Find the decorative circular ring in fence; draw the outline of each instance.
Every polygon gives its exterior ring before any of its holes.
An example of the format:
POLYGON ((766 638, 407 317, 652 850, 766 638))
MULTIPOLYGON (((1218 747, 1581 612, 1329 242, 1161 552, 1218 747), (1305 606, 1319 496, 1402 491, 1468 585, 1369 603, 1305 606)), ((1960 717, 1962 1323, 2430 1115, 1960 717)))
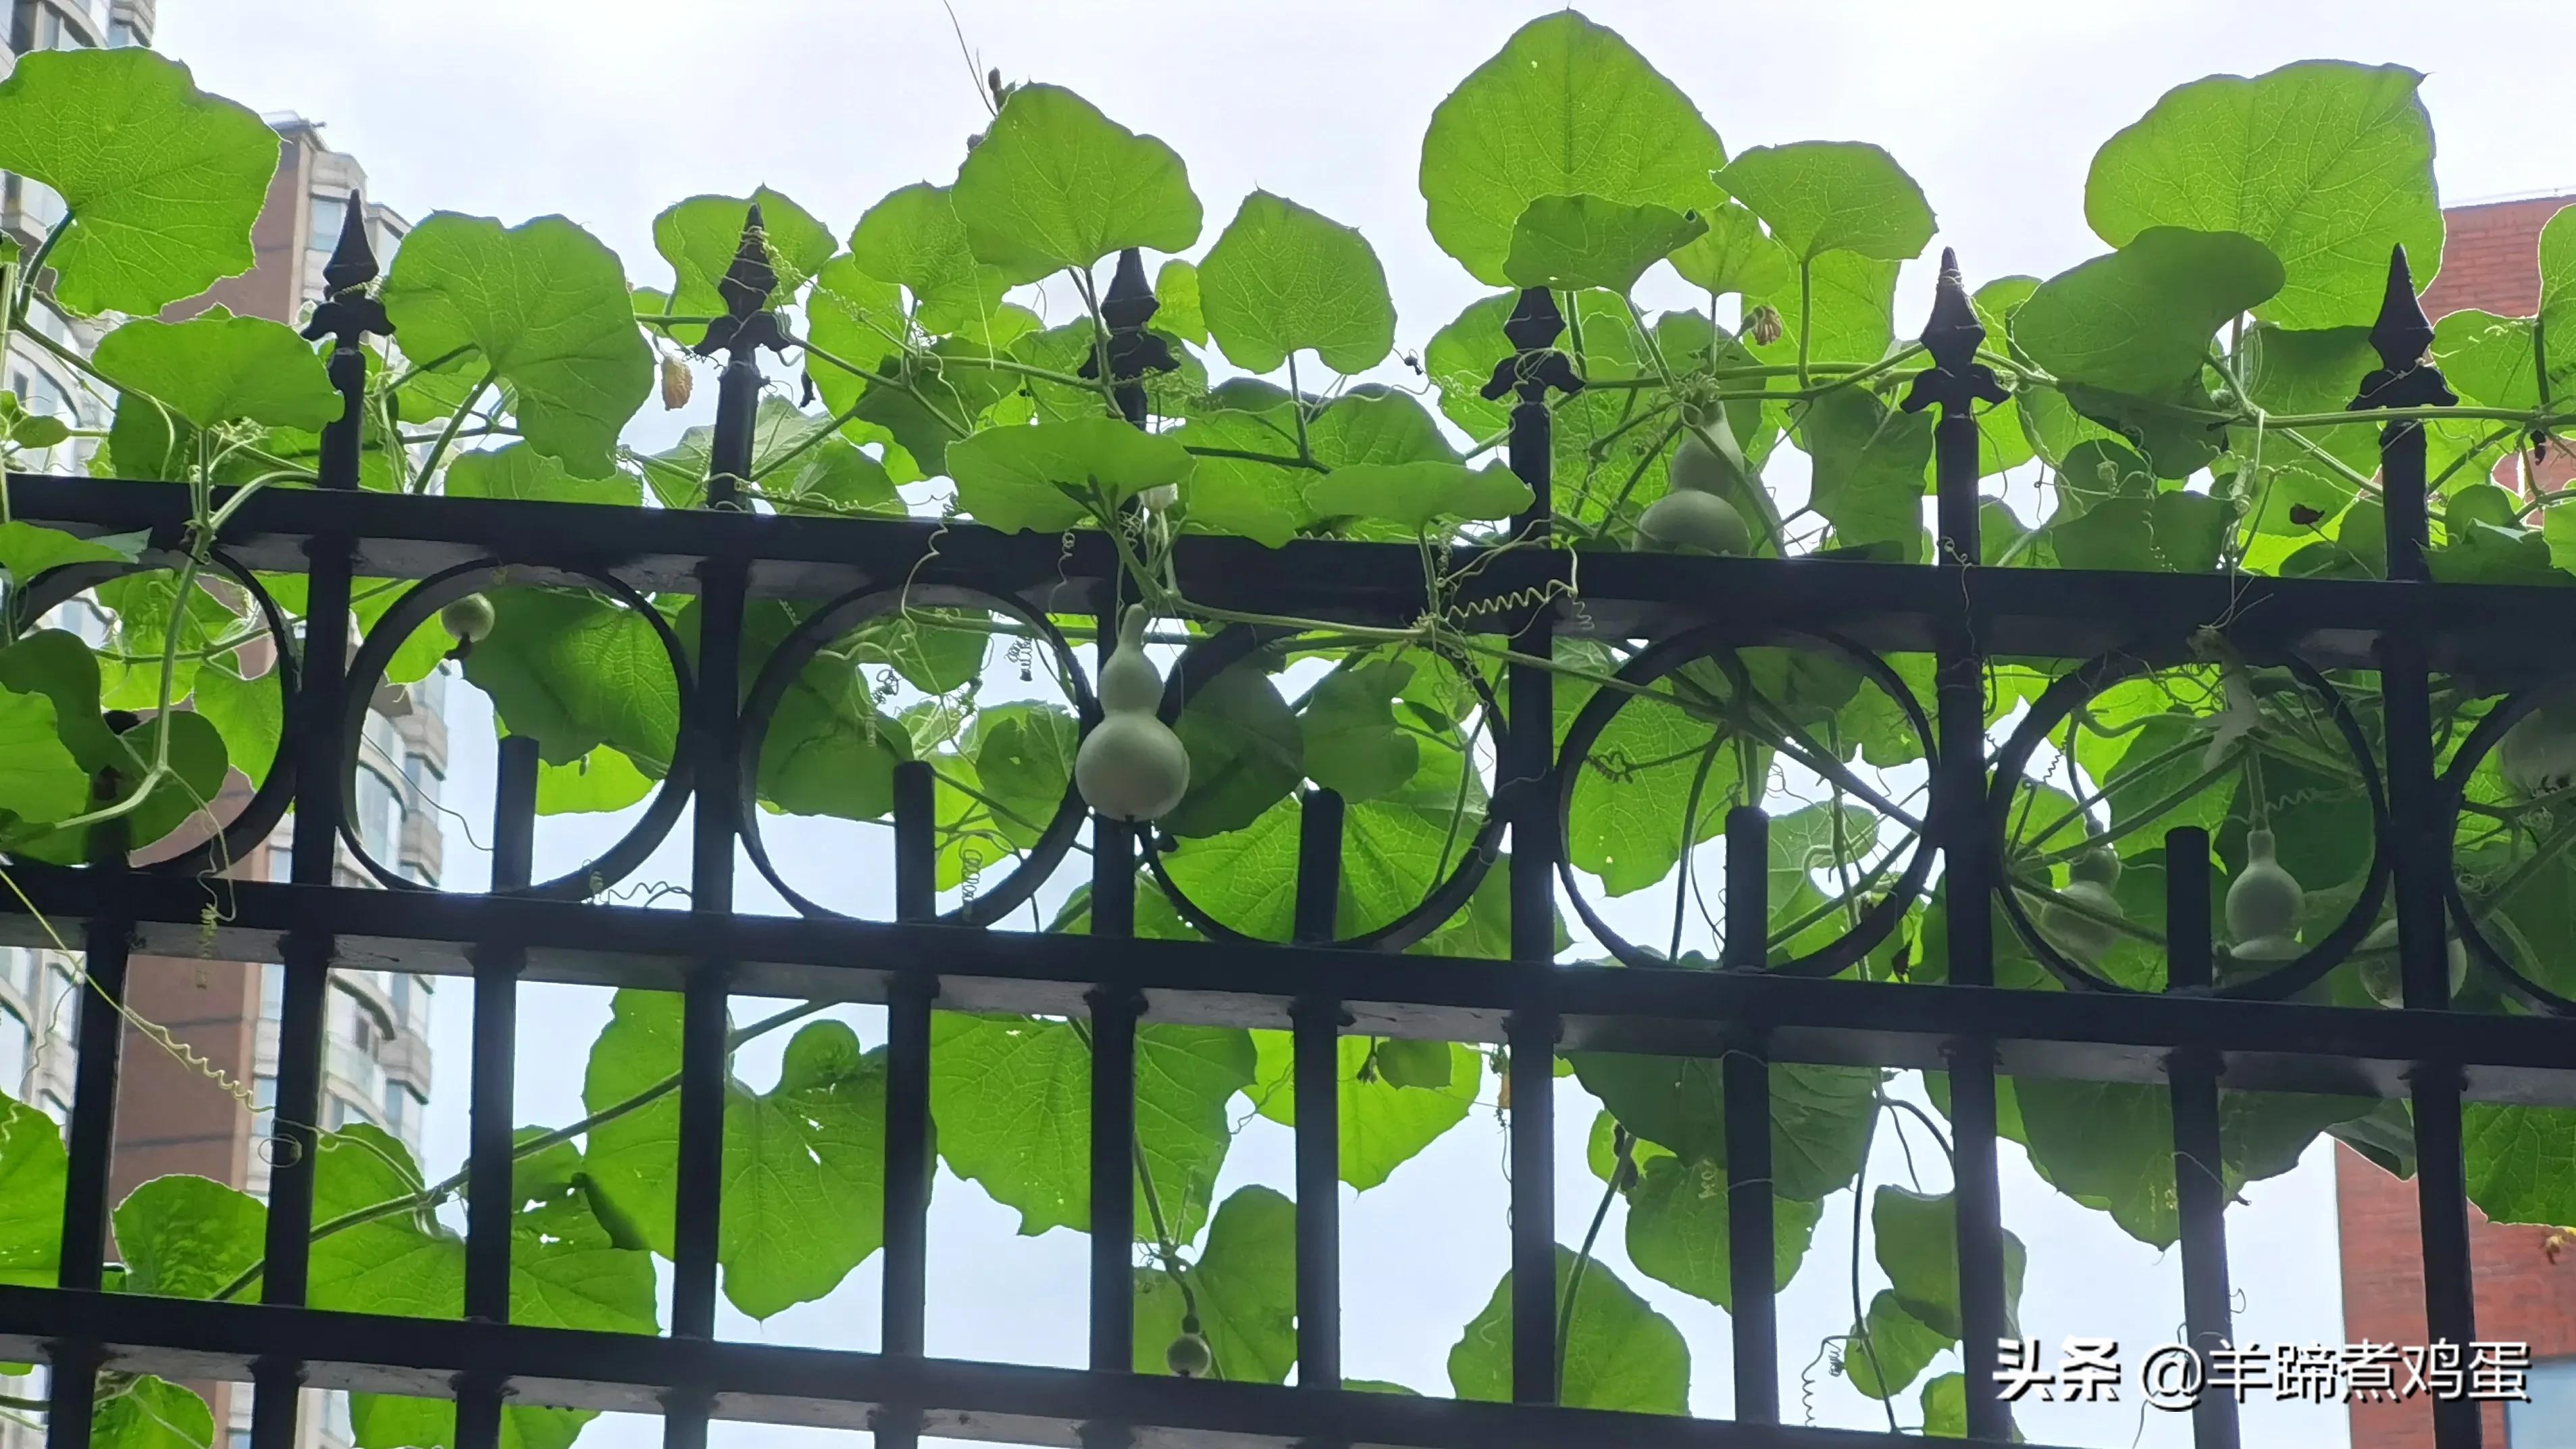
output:
MULTIPOLYGON (((1357 950, 1402 951, 1432 935, 1466 907, 1500 852, 1506 821, 1489 800, 1474 833, 1457 853, 1456 864, 1414 905, 1388 921, 1350 935, 1313 943, 1357 950)), ((1165 723, 1177 727, 1186 706, 1197 693, 1231 667, 1272 646, 1284 644, 1313 631, 1286 627, 1233 625, 1191 644, 1170 672, 1159 713, 1165 723)), ((1212 940, 1257 944, 1264 940, 1219 920, 1175 881, 1165 862, 1159 831, 1139 831, 1140 850, 1155 880, 1182 919, 1212 940)), ((1492 688, 1476 670, 1448 650, 1431 649, 1467 683, 1500 759, 1508 732, 1492 688)), ((1476 767, 1472 749, 1460 751, 1461 771, 1471 774, 1476 767)))
MULTIPOLYGON (((1811 953, 1759 969, 1787 975, 1829 977, 1853 965, 1888 938, 1924 890, 1938 846, 1930 833, 1877 791, 1850 777, 1840 764, 1799 745, 1792 758, 1847 787, 1857 787, 1863 801, 1888 818, 1913 825, 1914 842, 1890 888, 1842 934, 1811 953)), ((1632 691, 1598 687, 1574 719, 1558 752, 1560 836, 1557 869, 1570 902, 1592 933, 1615 958, 1631 967, 1670 968, 1677 962, 1631 943, 1614 930, 1583 890, 1574 861, 1574 820, 1577 788, 1594 748, 1620 712, 1642 696, 1632 691)), ((1701 626, 1657 642, 1628 660, 1613 676, 1638 691, 1703 661, 1714 663, 1740 700, 1753 690, 1740 648, 1714 626, 1701 626)), ((1877 656, 1830 634, 1798 634, 1780 648, 1803 648, 1827 654, 1850 666, 1864 682, 1886 695, 1920 744, 1925 765, 1937 765, 1935 730, 1919 701, 1897 673, 1877 656)), ((1732 724, 1713 721, 1708 749, 1712 758, 1732 724)), ((1685 863, 1701 840, 1687 839, 1680 852, 1685 863)), ((1696 820, 1687 820, 1684 836, 1697 836, 1696 820)), ((1689 817, 1697 803, 1686 800, 1680 808, 1689 817)), ((1712 698, 1710 708, 1724 710, 1727 703, 1712 698)), ((1877 869, 1884 871, 1893 853, 1877 869)))
MULTIPOLYGON (((889 587, 868 586, 846 593, 800 623, 771 652, 743 705, 739 734, 738 819, 741 839, 756 869, 793 908, 807 917, 850 919, 792 888, 777 870, 764 844, 757 801, 762 753, 773 717, 791 684, 825 647, 871 620, 925 607, 1001 615, 1024 627, 1051 652, 1074 703, 1076 716, 1085 728, 1099 717, 1098 705, 1071 646, 1045 614, 1004 596, 956 586, 912 584, 889 587)), ((1088 812, 1069 776, 1060 804, 1022 860, 998 883, 936 918, 943 924, 983 926, 999 921, 1032 897, 1071 850, 1088 812)))
POLYGON ((585 900, 619 883, 646 860, 672 830, 691 795, 692 764, 687 747, 696 696, 686 652, 673 627, 643 594, 608 574, 585 569, 544 569, 504 564, 490 558, 450 567, 415 584, 380 616, 353 657, 347 675, 341 733, 346 757, 338 833, 361 867, 389 890, 437 890, 401 875, 372 856, 358 833, 352 813, 360 747, 376 684, 409 637, 451 603, 490 589, 557 585, 569 573, 646 620, 666 655, 681 708, 680 747, 638 821, 607 850, 569 873, 500 894, 548 899, 585 900))
MULTIPOLYGON (((2370 930, 2386 898, 2391 875, 2388 841, 2391 827, 2383 782, 2370 741, 2341 696, 2323 674, 2292 653, 2247 654, 2244 666, 2279 669, 2321 703, 2357 774, 2370 819, 2370 855, 2354 905, 2320 940, 2293 955, 2236 956, 2232 943, 2217 943, 2213 951, 2214 995, 2236 999, 2283 1000, 2315 984, 2347 958, 2370 930), (2276 962, 2269 969, 2247 974, 2249 964, 2276 962)), ((2029 712, 1995 758, 1986 806, 1996 861, 2005 861, 2011 848, 2012 806, 2033 754, 2055 728, 2108 689, 2162 669, 2207 662, 2183 646, 2141 646, 2096 657, 2053 682, 2030 706, 2029 712)), ((2014 930, 2039 963, 2068 987, 2117 994, 2155 994, 2153 989, 2127 985, 2068 955, 2036 922, 2022 897, 2029 892, 2008 878, 1998 881, 1997 899, 2014 930)), ((2164 817, 2178 801, 2171 795, 2141 816, 2136 830, 2164 817)), ((2208 764, 2188 795, 2214 787, 2217 764, 2208 764)), ((2153 924, 2161 947, 2162 900, 2153 924)), ((2259 710, 2248 685, 2243 707, 2259 710)), ((2081 845, 2065 853, 2071 862, 2081 845)))
MULTIPOLYGON (((2527 775, 2534 794, 2567 792, 2563 809, 2576 813, 2576 774, 2558 759, 2540 758, 2524 764, 2511 736, 2527 719, 2538 725, 2540 712, 2551 707, 2576 708, 2576 680, 2519 691, 2488 712, 2456 752, 2441 780, 2448 805, 2441 813, 2446 825, 2445 840, 2457 841, 2461 813, 2469 808, 2468 791, 2473 775, 2490 755, 2503 751, 2498 763, 2516 789, 2524 783, 2511 781, 2513 774, 2527 775)), ((2450 917, 2467 956, 2491 971, 2506 992, 2538 1014, 2576 1016, 2576 999, 2543 986, 2518 967, 2479 920, 2462 887, 2457 850, 2452 851, 2445 887, 2450 917)), ((2510 886, 2495 893, 2499 900, 2514 893, 2510 886)), ((2561 825, 2576 821, 2572 812, 2561 825)))
MULTIPOLYGON (((170 858, 133 869, 157 874, 192 875, 219 872, 254 851, 291 809, 295 790, 294 740, 284 729, 260 784, 243 808, 198 844, 170 858)), ((291 717, 300 679, 293 631, 282 609, 253 573, 221 549, 209 550, 209 560, 252 602, 276 658, 271 671, 281 695, 281 717, 291 717)), ((169 563, 84 562, 60 566, 40 574, 26 586, 26 618, 33 620, 90 589, 120 577, 171 570, 169 563)), ((22 868, 47 869, 43 862, 26 862, 22 868)))

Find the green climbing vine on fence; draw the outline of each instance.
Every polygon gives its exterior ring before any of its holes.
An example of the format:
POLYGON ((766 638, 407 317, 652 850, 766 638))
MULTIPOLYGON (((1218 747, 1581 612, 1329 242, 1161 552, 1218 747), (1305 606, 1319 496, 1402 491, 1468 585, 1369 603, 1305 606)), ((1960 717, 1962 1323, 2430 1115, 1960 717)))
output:
MULTIPOLYGON (((635 288, 621 259, 574 222, 431 215, 375 287, 401 343, 369 355, 359 482, 390 492, 674 509, 706 507, 711 437, 646 454, 621 441, 651 395, 680 407, 752 203, 802 382, 762 401, 744 507, 1108 537, 1142 606, 1134 648, 1165 651, 1228 623, 1288 632, 1200 687, 1170 734, 1103 768, 1160 832, 1172 887, 1234 931, 1286 938, 1303 783, 1349 802, 1340 928, 1369 932, 1413 908, 1456 864, 1491 805, 1492 681, 1512 662, 1555 672, 1559 738, 1597 690, 1628 697, 1582 762, 1568 826, 1573 863, 1609 899, 1669 891, 1648 950, 1705 965, 1718 922, 1696 853, 1745 802, 1774 809, 1769 956, 1815 951, 1888 893, 1923 806, 1921 743, 1882 683, 1820 655, 1751 649, 1638 686, 1616 676, 1637 646, 1572 629, 1548 659, 1513 654, 1460 598, 1472 572, 1508 550, 1570 550, 1562 610, 1583 621, 1582 568, 1628 548, 1925 563, 1932 424, 1895 404, 1924 359, 1900 334, 1899 272, 1939 235, 1931 200, 1884 148, 1831 140, 1726 148, 1706 114, 1615 33, 1567 11, 1529 23, 1434 109, 1419 167, 1430 240, 1494 292, 1434 329, 1401 318, 1369 239, 1291 199, 1257 191, 1215 225, 1177 154, 1053 84, 994 84, 953 180, 900 185, 842 233, 774 190, 682 200, 652 225, 669 284, 635 288), (1431 605, 1414 621, 1370 628, 1231 610, 1188 596, 1172 550, 1205 533, 1416 543, 1431 605), (1554 292, 1574 391, 1553 396, 1553 534, 1512 531, 1530 493, 1498 460, 1510 404, 1485 397, 1521 289, 1554 292), (1101 270, 1155 253, 1146 428, 1119 417, 1101 270)), ((2383 422, 2419 422, 2432 452, 2437 577, 2576 583, 2569 492, 2513 487, 2576 420, 2576 210, 2543 234, 2536 316, 2447 315, 2432 344, 2458 405, 2352 412, 2393 246, 2428 280, 2443 249, 2430 128, 2411 70, 2322 61, 2181 84, 2097 153, 2081 202, 2106 251, 2051 278, 1987 278, 1972 294, 2006 398, 1979 416, 1985 565, 2370 577, 2384 566, 2374 438, 2383 422)), ((212 556, 246 498, 310 484, 341 402, 313 345, 269 320, 162 313, 243 269, 276 154, 268 128, 147 50, 29 54, 0 87, 0 166, 58 191, 64 218, 30 256, 0 248, 0 327, 114 401, 103 429, 0 400, 0 466, 91 447, 95 474, 187 488, 193 525, 177 558, 0 515, 0 844, 21 860, 78 861, 110 818, 141 847, 186 827, 234 769, 258 779, 284 728, 266 628, 212 556), (92 593, 112 629, 98 645, 32 615, 27 587, 73 562, 139 566, 92 593), (27 321, 40 306, 103 323, 89 356, 27 321)), ((2118 684, 2070 716, 2020 782, 2005 849, 2010 885, 2056 951, 2132 986, 2160 986, 2163 829, 2207 825, 2230 878, 2215 926, 2232 972, 2317 941, 2360 898, 2372 823, 2349 739, 2308 684, 2236 657, 2213 618, 2192 663, 2118 684)), ((1075 777, 1084 742, 1055 653, 1021 624, 968 609, 906 607, 829 643, 785 692, 759 760, 759 798, 778 813, 883 823, 898 762, 935 770, 939 886, 962 893, 1027 857, 1075 777)), ((1274 1033, 1152 1025, 1139 1038, 1137 1368, 1278 1381, 1293 1367, 1293 1212, 1267 1187, 1215 1195, 1230 1142, 1252 1114, 1289 1121, 1288 1048, 1274 1033)), ((582 1121, 522 1137, 512 1312, 531 1324, 654 1332, 654 1256, 672 1252, 677 999, 628 990, 590 1053, 582 1121)), ((540 752, 542 813, 633 807, 672 768, 681 703, 651 621, 592 591, 498 587, 401 641, 383 684, 414 685, 450 660, 540 752)), ((879 1246, 883 1063, 809 1005, 738 1027, 735 1046, 793 1027, 774 1083, 728 1087, 722 1288, 753 1318, 826 1296, 879 1246)), ((1886 1073, 1782 1064, 1772 1069, 1780 1281, 1800 1270, 1833 1195, 1852 1187, 1887 1280, 1831 1354, 1855 1388, 1894 1407, 1960 1333, 1948 1198, 1859 1180, 1877 1124, 1934 1126, 1886 1073)), ((941 1160, 1036 1232, 1088 1229, 1088 1039, 1077 1021, 941 1015, 932 1070, 941 1160)), ((1717 1062, 1578 1053, 1569 1069, 1604 1106, 1592 1158, 1638 1274, 1725 1307, 1722 1106, 1717 1062)), ((2466 898, 2521 968, 2564 992, 2576 953, 2573 706, 2534 713, 2475 774, 2456 849, 2466 898)), ((311 1300, 322 1307, 459 1314, 464 1248, 435 1210, 462 1191, 371 1128, 321 1138, 311 1300)), ((2001 1122, 2044 1179, 2151 1245, 2176 1238, 2167 1106, 2152 1088, 2026 1080, 2006 1083, 2001 1122)), ((1488 1061, 1464 1046, 1351 1038, 1340 1066, 1343 1180, 1367 1192, 1487 1103, 1488 1061)), ((118 1291, 239 1298, 258 1292, 264 1208, 215 1182, 170 1176, 117 1206, 118 1291)), ((1683 1340, 1585 1241, 1564 1253, 1563 1396, 1572 1404, 1683 1412, 1691 1391, 1683 1340)), ((2221 1174, 2230 1189, 2286 1170, 2322 1131, 2410 1171, 2403 1104, 2224 1092, 2221 1174)), ((2563 1125, 2539 1109, 2473 1105, 2467 1121, 2471 1193, 2499 1219, 2576 1219, 2563 1125)), ((0 1122, 0 1278, 51 1282, 65 1160, 51 1122, 14 1103, 0 1122)), ((176 1384, 108 1377, 99 1435, 121 1448, 212 1438, 205 1406, 176 1384)), ((1450 1353, 1452 1392, 1508 1396, 1508 1283, 1450 1353)), ((1938 889, 1854 973, 1893 982, 1946 976, 1938 889)), ((449 1442, 446 1404, 356 1394, 363 1449, 449 1442)), ((1416 950, 1497 957, 1508 935, 1500 870, 1416 950)), ((2311 994, 2356 1007, 2393 996, 2385 930, 2311 994)), ((810 605, 761 600, 745 620, 745 686, 810 605)), ((1989 720, 2001 726, 2049 682, 2048 661, 1993 663, 1989 720)), ((2496 700, 2457 678, 2435 695, 2446 759, 2496 700)), ((510 1407, 517 1442, 562 1449, 586 1413, 510 1407)), ((2037 991, 2057 982, 1999 922, 1997 980, 2037 991)), ((1958 1431, 1958 1380, 1924 1382, 1912 1423, 1958 1431)), ((1139 930, 1193 936, 1181 906, 1145 878, 1139 930)), ((2383 730, 2369 675, 2332 677, 2373 749, 2383 730)), ((372 631, 403 585, 360 579, 354 620, 372 631)), ((304 611, 300 576, 258 578, 290 617, 304 611)), ((1087 929, 1082 890, 1033 928, 1087 929)), ((694 649, 694 603, 651 600, 694 649)), ((2463 1009, 2521 1009, 2470 975, 2463 1009)), ((1928 697, 1925 662, 1896 659, 1896 682, 1928 697)))

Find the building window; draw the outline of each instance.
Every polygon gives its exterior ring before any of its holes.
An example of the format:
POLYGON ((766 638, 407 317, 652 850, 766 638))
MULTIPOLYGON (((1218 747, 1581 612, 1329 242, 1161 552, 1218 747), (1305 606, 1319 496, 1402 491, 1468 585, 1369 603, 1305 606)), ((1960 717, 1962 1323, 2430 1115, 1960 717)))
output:
POLYGON ((406 812, 401 788, 371 766, 357 771, 356 814, 360 837, 370 854, 381 863, 392 864, 398 852, 406 812))
POLYGON ((35 989, 36 961, 33 952, 21 948, 0 948, 0 976, 5 976, 6 983, 18 996, 22 1002, 31 1000, 35 989))
POLYGON ((334 250, 346 223, 348 202, 344 196, 316 192, 311 196, 311 227, 308 244, 314 251, 328 253, 334 250))
POLYGON ((408 1090, 389 1084, 384 1101, 384 1116, 386 1129, 399 1138, 407 1134, 410 1101, 408 1090))
POLYGON ((231 1430, 228 1439, 228 1449, 250 1449, 252 1442, 252 1434, 248 1429, 231 1430))
POLYGON ((282 1004, 285 987, 285 969, 280 963, 266 963, 261 968, 261 991, 260 1014, 263 1020, 276 1021, 282 1017, 282 1004))
POLYGON ((44 1007, 43 1030, 49 1034, 58 1032, 66 1042, 77 1039, 82 1004, 70 967, 60 962, 54 962, 50 967, 47 997, 44 1007))
POLYGON ((2530 1368, 2526 1383, 2528 1402, 2515 1401, 2506 1403, 2507 1440, 2513 1449, 2576 1449, 2576 1357, 2537 1362, 2530 1368))
MULTIPOLYGON (((107 44, 113 48, 127 48, 143 45, 147 43, 130 21, 119 18, 110 21, 107 28, 107 44)), ((235 1435, 246 1445, 247 1435, 235 1435)))
POLYGON ((276 1077, 261 1074, 253 1079, 253 1110, 255 1114, 269 1113, 275 1110, 278 1093, 276 1077))
POLYGON ((13 1011, 0 1006, 0 1093, 14 1100, 24 1100, 30 1063, 30 1035, 26 1023, 13 1011))

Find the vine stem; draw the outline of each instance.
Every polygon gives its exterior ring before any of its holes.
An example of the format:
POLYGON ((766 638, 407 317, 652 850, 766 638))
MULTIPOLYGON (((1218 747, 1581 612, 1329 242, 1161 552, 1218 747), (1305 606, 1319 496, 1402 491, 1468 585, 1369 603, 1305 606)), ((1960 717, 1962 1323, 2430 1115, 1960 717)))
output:
POLYGON ((1625 1128, 1614 1128, 1614 1160, 1612 1168, 1569 1273, 1560 1309, 1555 1340, 1555 1379, 1561 1395, 1574 1315, 1580 1289, 1611 1203, 1617 1192, 1623 1168, 1630 1160, 1628 1154, 1632 1149, 1619 1142, 1627 1135, 1625 1128))
POLYGON ((417 488, 424 492, 434 477, 438 465, 456 438, 465 418, 472 412, 474 406, 497 379, 498 368, 489 368, 452 414, 443 432, 424 457, 414 475, 417 488))
POLYGON ((45 265, 59 242, 75 222, 77 213, 67 206, 63 216, 50 228, 21 268, 10 301, 9 319, 12 326, 32 308, 45 265))
MULTIPOLYGON (((1882 1389, 1887 1388, 1885 1371, 1876 1351, 1874 1338, 1869 1329, 1861 1295, 1861 1234, 1867 1200, 1866 1183, 1868 1158, 1874 1142, 1877 1113, 1869 1114, 1853 1185, 1853 1220, 1849 1278, 1854 1331, 1882 1389)), ((1892 1399, 1890 1395, 1881 1399, 1891 1434, 1901 1432, 1895 1417, 1892 1399)))

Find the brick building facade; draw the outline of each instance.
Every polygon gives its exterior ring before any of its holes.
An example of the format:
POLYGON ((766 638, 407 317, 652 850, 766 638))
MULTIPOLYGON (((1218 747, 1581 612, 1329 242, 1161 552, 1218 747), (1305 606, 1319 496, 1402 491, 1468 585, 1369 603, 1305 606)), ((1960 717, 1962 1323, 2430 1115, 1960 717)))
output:
MULTIPOLYGON (((2528 1342, 2536 1365, 2530 1406, 2487 1405, 2484 1442, 2492 1449, 2543 1449, 2576 1443, 2576 1246, 2548 1227, 2489 1224, 2473 1210, 2472 1250, 2478 1334, 2483 1340, 2528 1342)), ((2420 1345, 2427 1335, 2419 1217, 2415 1182, 2393 1178, 2347 1148, 2337 1149, 2337 1185, 2345 1339, 2420 1345)), ((2450 209, 2442 268, 2423 298, 2428 315, 2477 308, 2503 316, 2532 316, 2538 304, 2537 248, 2540 230, 2560 209, 2576 204, 2576 193, 2450 209)), ((2351 1449, 2433 1449, 2429 1404, 2419 1398, 2399 1404, 2354 1404, 2350 1410, 2351 1449)), ((2540 486, 2563 487, 2576 480, 2576 461, 2563 452, 2543 461, 2534 479, 2540 486)))

